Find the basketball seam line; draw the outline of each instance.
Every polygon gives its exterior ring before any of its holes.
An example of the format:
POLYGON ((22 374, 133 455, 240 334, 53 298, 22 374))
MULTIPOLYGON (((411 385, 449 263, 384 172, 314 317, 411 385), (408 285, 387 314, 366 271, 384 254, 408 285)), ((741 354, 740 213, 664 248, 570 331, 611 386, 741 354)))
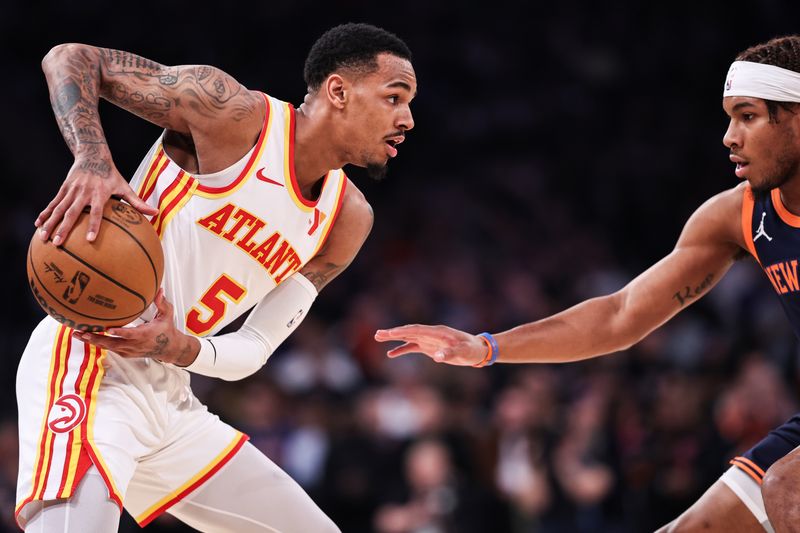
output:
POLYGON ((142 295, 130 288, 120 283, 84 260, 84 259, 72 252, 64 246, 61 246, 62 250, 72 257, 109 281, 131 293, 141 300, 145 309, 146 300, 142 295))
MULTIPOLYGON (((154 275, 155 280, 156 290, 157 291, 159 287, 157 270, 147 250, 139 241, 136 236, 135 236, 124 227, 113 220, 103 216, 102 219, 107 221, 116 226, 130 236, 133 241, 140 247, 151 266, 151 269, 154 275)), ((159 239, 159 246, 161 245, 159 239)), ((143 222, 147 222, 146 220, 143 222)))
MULTIPOLYGON (((28 256, 32 267, 31 270, 35 276, 40 286, 46 293, 57 301, 59 301, 57 296, 51 292, 43 282, 37 271, 34 267, 33 258, 30 249, 28 256)), ((85 314, 65 304, 64 307, 77 314, 90 319, 101 320, 115 320, 124 319, 136 316, 137 313, 121 317, 118 317, 111 319, 85 314)), ((142 297, 134 292, 140 298, 142 297)))

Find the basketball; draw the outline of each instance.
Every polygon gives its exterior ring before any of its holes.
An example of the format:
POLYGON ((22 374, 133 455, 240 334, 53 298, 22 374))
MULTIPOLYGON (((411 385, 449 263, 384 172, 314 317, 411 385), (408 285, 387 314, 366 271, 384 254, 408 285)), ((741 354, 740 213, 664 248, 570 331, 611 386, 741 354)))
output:
POLYGON ((127 324, 141 315, 154 299, 162 280, 164 265, 163 252, 159 238, 149 221, 132 206, 112 198, 105 206, 101 226, 94 242, 86 241, 86 236, 89 218, 89 207, 84 209, 66 240, 57 248, 50 239, 46 242, 35 234, 30 243, 27 260, 27 271, 30 286, 36 300, 47 313, 58 321, 74 329, 94 332, 127 324))

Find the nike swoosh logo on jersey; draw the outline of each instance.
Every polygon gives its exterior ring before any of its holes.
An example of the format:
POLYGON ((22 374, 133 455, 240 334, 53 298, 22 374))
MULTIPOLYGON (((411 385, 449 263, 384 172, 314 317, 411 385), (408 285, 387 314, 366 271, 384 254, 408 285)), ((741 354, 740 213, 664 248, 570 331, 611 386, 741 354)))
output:
POLYGON ((262 168, 258 169, 257 173, 256 174, 257 179, 258 179, 265 182, 283 187, 284 186, 283 184, 268 177, 263 174, 264 168, 263 166, 262 168))

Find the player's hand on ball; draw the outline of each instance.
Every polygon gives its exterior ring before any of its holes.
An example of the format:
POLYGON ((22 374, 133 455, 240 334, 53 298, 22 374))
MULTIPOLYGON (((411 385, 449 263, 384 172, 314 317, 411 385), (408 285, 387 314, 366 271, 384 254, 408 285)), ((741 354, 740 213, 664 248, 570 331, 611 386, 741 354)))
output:
POLYGON ((487 354, 487 346, 479 337, 445 326, 408 325, 384 330, 378 330, 375 335, 375 339, 380 342, 401 341, 403 344, 387 352, 387 356, 392 358, 411 353, 421 353, 438 362, 462 366, 470 366, 480 363, 487 354))
POLYGON ((173 318, 173 306, 164 296, 163 289, 160 289, 154 301, 157 309, 157 313, 153 320, 147 323, 133 327, 111 328, 106 331, 106 335, 77 331, 72 334, 84 342, 110 350, 121 356, 128 358, 142 358, 146 357, 181 366, 187 366, 193 362, 199 351, 199 341, 193 337, 182 333, 175 326, 173 318))
POLYGON ((115 167, 109 154, 95 153, 77 156, 65 180, 56 196, 40 214, 34 223, 39 230, 40 237, 45 241, 52 236, 54 245, 58 246, 65 240, 80 214, 86 206, 91 207, 86 239, 93 242, 99 230, 102 219, 103 208, 111 196, 118 196, 145 215, 155 215, 159 211, 141 200, 115 167))

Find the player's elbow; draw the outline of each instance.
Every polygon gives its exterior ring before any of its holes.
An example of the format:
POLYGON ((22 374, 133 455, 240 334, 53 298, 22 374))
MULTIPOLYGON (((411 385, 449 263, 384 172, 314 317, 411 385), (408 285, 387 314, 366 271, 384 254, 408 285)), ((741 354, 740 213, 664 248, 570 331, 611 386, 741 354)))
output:
POLYGON ((50 65, 57 63, 67 57, 71 57, 90 47, 88 45, 77 43, 64 43, 53 46, 43 58, 41 64, 43 70, 46 71, 50 65))
POLYGON ((645 338, 651 331, 647 328, 643 327, 637 317, 638 313, 631 305, 626 291, 624 289, 607 297, 609 305, 608 313, 608 321, 610 334, 609 336, 612 346, 609 352, 615 352, 627 350, 645 338))

